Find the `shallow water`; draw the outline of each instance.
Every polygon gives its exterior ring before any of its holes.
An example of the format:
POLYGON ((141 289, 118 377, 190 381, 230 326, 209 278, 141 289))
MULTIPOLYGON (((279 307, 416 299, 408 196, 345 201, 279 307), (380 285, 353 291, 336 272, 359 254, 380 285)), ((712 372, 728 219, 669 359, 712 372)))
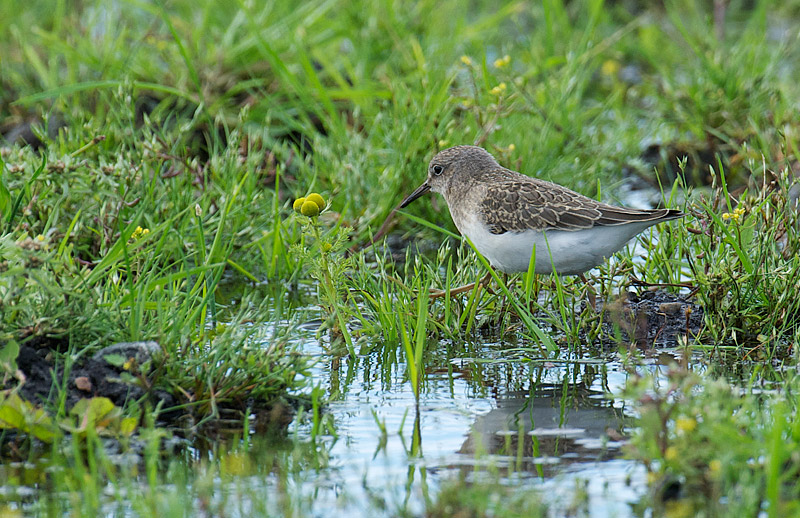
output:
MULTIPOLYGON (((647 493, 645 468, 621 455, 629 412, 620 396, 627 376, 617 357, 548 362, 503 359, 503 345, 491 343, 469 347, 469 357, 447 357, 447 343, 438 344, 433 364, 429 361, 418 408, 402 362, 395 362, 387 372, 380 350, 359 358, 355 365, 332 362, 316 339, 303 342, 303 350, 321 359, 312 375, 333 399, 326 409, 333 417, 338 438, 329 437, 330 467, 307 478, 315 491, 313 508, 321 516, 375 516, 378 511, 374 504, 376 498, 388 505, 384 516, 395 516, 400 507, 416 514, 424 509, 424 493, 434 494, 443 482, 465 474, 466 480, 486 478, 495 473, 503 483, 538 490, 552 517, 577 508, 588 517, 634 517, 631 505, 647 493), (419 424, 421 455, 411 456, 414 425, 419 424), (384 423, 387 434, 384 438, 375 418, 384 423)), ((675 357, 669 352, 647 361, 649 371, 659 372, 661 361, 675 357)))

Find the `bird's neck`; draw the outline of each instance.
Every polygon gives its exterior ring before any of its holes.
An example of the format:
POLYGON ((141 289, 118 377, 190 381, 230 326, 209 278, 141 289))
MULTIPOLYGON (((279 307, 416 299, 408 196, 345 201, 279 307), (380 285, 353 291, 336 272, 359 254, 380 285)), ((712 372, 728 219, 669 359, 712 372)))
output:
POLYGON ((468 195, 469 191, 477 185, 476 179, 471 177, 465 178, 461 177, 457 182, 452 179, 447 184, 446 189, 442 193, 448 204, 459 203, 462 199, 468 195))

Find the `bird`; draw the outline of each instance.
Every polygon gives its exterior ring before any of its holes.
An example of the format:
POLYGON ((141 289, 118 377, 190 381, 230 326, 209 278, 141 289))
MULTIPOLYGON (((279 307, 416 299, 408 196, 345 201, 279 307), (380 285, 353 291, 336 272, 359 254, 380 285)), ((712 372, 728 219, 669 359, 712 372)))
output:
MULTIPOLYGON (((643 230, 658 223, 683 217, 685 213, 674 209, 633 209, 605 204, 555 183, 527 176, 501 166, 489 152, 479 146, 461 145, 445 149, 437 153, 429 163, 425 182, 403 200, 399 207, 403 208, 430 191, 441 194, 447 203, 452 218, 459 232, 469 238, 475 247, 495 269, 508 274, 527 272, 535 250, 533 271, 537 274, 577 275, 585 280, 583 273, 601 264, 643 230)), ((488 274, 481 283, 488 283, 488 274)))

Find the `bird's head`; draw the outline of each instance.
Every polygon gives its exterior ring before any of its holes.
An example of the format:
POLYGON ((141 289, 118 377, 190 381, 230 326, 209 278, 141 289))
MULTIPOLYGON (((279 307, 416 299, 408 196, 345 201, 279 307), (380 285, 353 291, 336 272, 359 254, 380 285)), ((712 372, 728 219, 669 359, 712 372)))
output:
POLYGON ((428 173, 426 181, 407 197, 401 204, 402 209, 429 191, 441 193, 445 193, 449 183, 455 176, 470 175, 499 166, 491 154, 482 148, 475 146, 462 145, 449 148, 443 150, 433 157, 428 166, 428 173))

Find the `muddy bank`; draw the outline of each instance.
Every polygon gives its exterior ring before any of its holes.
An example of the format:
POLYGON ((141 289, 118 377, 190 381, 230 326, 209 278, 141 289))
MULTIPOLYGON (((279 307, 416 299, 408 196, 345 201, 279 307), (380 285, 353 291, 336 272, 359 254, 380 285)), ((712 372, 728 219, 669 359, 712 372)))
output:
MULTIPOLYGON (((43 405, 58 394, 62 383, 67 411, 83 398, 106 397, 120 408, 132 400, 149 401, 154 407, 160 403, 163 409, 174 407, 177 403, 176 399, 166 391, 155 389, 147 391, 136 380, 136 375, 141 374, 139 368, 151 361, 159 354, 160 349, 155 342, 132 342, 117 344, 104 348, 93 356, 78 358, 68 371, 66 379, 64 379, 65 365, 63 360, 56 360, 57 355, 49 348, 22 345, 17 359, 18 369, 25 378, 19 390, 20 396, 36 405, 43 405)), ((3 388, 10 388, 14 385, 13 380, 8 380, 3 388)))
MULTIPOLYGON (((157 410, 156 425, 169 428, 179 435, 196 439, 241 435, 243 425, 247 422, 255 433, 283 434, 299 408, 311 406, 304 396, 284 394, 267 400, 245 392, 240 399, 217 399, 216 413, 212 416, 196 411, 197 396, 191 392, 191 387, 177 388, 172 392, 165 389, 163 364, 165 360, 161 347, 155 342, 124 342, 105 347, 93 355, 77 357, 71 365, 66 365, 65 354, 59 353, 58 341, 34 340, 21 346, 16 361, 18 370, 15 377, 7 376, 0 387, 3 390, 14 389, 23 400, 50 411, 63 396, 67 413, 81 400, 101 397, 109 399, 116 407, 123 408, 132 404, 149 412, 157 410)), ((144 414, 134 411, 134 416, 144 414)))
POLYGON ((623 341, 640 348, 665 347, 673 347, 681 343, 691 343, 701 332, 704 320, 704 310, 690 298, 686 298, 658 289, 652 289, 639 294, 632 292, 626 293, 616 300, 604 303, 598 302, 598 311, 604 312, 603 334, 602 341, 604 345, 619 345, 618 335, 623 341))

